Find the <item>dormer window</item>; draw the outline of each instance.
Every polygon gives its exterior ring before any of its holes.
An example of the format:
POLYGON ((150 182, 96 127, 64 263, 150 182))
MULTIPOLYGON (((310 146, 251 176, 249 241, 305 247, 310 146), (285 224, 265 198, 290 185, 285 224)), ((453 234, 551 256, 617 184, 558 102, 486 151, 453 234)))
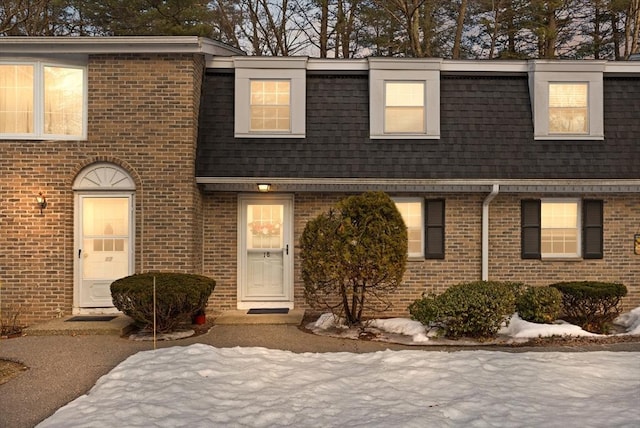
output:
POLYGON ((529 81, 531 101, 533 114, 534 138, 538 140, 604 140, 603 75, 605 62, 599 61, 558 61, 534 60, 529 63, 529 81))
POLYGON ((236 138, 304 138, 306 123, 306 58, 282 57, 277 58, 269 57, 238 57, 234 59, 235 75, 235 113, 234 134, 236 138))
POLYGON ((370 114, 370 139, 440 139, 440 67, 443 60, 437 59, 423 59, 369 58, 370 114))

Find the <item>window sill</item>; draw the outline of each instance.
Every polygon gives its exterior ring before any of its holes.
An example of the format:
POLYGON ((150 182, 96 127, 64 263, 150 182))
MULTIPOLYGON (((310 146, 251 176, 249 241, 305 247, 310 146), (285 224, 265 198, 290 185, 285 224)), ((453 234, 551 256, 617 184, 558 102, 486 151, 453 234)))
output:
POLYGON ((395 139, 400 140, 404 139, 408 140, 425 139, 440 139, 440 135, 430 134, 385 134, 383 135, 370 135, 369 139, 395 139))
POLYGON ((541 259, 542 261, 549 262, 557 261, 560 262, 580 262, 584 260, 582 257, 548 257, 542 256, 541 259))
POLYGON ((264 139, 269 138, 283 138, 302 139, 307 138, 305 134, 281 133, 270 132, 272 133, 235 133, 234 136, 236 138, 260 138, 264 139))
POLYGON ((582 140, 591 140, 595 141, 600 140, 605 140, 604 135, 564 135, 559 134, 555 135, 535 135, 533 140, 558 140, 560 141, 565 140, 569 141, 582 140))

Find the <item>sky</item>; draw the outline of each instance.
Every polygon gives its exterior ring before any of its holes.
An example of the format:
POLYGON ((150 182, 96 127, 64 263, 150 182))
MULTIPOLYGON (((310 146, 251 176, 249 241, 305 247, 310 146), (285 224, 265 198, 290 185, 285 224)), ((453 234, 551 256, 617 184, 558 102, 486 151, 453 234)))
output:
MULTIPOLYGON (((300 353, 255 347, 216 348, 204 343, 140 352, 128 358, 99 380, 89 392, 61 408, 38 427, 233 427, 538 427, 640 427, 640 352, 526 352, 516 353, 482 350, 448 352, 416 350, 390 351, 360 354, 346 353, 300 353)), ((566 325, 532 325, 514 316, 509 328, 502 329, 501 335, 534 337, 558 334, 557 328, 571 328, 566 325)), ((378 322, 377 329, 417 339, 416 344, 424 344, 432 340, 410 320, 397 318, 378 322)), ((617 319, 629 334, 640 334, 640 307, 617 319)), ((316 328, 330 324, 325 317, 320 319, 316 328)), ((589 334, 572 329, 572 335, 589 334)))

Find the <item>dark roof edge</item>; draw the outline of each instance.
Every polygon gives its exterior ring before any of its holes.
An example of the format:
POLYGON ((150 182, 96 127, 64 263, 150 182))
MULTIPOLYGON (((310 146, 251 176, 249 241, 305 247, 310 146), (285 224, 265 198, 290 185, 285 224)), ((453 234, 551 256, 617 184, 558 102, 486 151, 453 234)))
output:
POLYGON ((196 177, 196 182, 208 191, 252 192, 257 190, 257 183, 269 183, 273 192, 360 192, 370 190, 378 190, 392 193, 439 192, 487 193, 492 191, 494 185, 498 185, 501 193, 563 193, 567 194, 578 193, 640 193, 640 179, 618 180, 555 180, 551 179, 539 180, 490 180, 486 179, 478 180, 466 180, 408 179, 308 178, 254 177, 196 177))

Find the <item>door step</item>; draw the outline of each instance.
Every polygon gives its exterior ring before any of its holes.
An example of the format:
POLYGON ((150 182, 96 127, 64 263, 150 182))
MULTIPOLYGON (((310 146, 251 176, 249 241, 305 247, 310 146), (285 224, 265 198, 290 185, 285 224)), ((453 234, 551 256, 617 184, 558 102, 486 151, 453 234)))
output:
POLYGON ((277 324, 300 325, 304 317, 305 311, 304 309, 290 309, 287 314, 280 313, 248 314, 247 310, 234 310, 226 311, 217 316, 214 321, 214 325, 228 325, 251 324, 277 324))

